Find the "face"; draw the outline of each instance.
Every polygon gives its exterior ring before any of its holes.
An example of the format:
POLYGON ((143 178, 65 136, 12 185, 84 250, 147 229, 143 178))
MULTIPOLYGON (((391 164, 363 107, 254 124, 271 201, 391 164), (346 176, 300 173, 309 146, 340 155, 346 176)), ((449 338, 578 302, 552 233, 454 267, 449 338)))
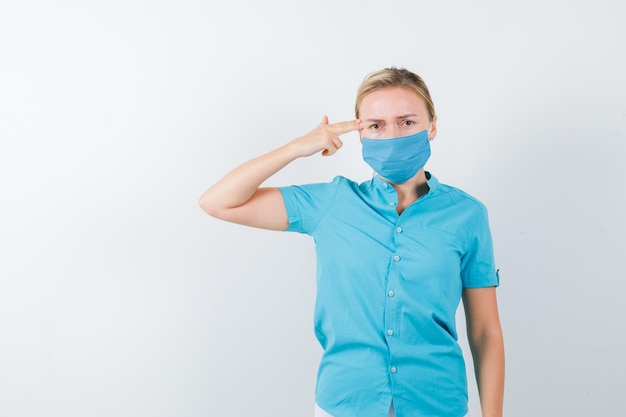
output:
POLYGON ((411 135, 428 129, 429 140, 433 140, 436 135, 436 116, 431 122, 425 102, 421 96, 407 89, 398 87, 388 87, 371 92, 363 98, 359 110, 359 114, 362 126, 361 137, 371 139, 385 139, 411 135))

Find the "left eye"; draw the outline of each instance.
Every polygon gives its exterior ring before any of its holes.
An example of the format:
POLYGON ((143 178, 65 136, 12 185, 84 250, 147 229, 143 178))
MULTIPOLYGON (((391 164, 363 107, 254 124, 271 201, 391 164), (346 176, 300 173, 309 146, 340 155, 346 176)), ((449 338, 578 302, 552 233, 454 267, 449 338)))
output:
POLYGON ((409 126, 413 124, 414 122, 410 120, 407 120, 403 123, 408 126, 409 126))

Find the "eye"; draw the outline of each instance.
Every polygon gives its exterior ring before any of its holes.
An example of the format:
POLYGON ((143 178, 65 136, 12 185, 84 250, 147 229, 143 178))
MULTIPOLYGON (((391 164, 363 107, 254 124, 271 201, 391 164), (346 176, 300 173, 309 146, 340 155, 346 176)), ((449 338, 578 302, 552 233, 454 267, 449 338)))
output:
POLYGON ((373 129, 376 130, 380 128, 381 127, 379 123, 375 123, 371 125, 370 124, 369 129, 373 129))
POLYGON ((406 126, 410 126, 414 124, 415 122, 411 120, 406 120, 403 122, 406 126))

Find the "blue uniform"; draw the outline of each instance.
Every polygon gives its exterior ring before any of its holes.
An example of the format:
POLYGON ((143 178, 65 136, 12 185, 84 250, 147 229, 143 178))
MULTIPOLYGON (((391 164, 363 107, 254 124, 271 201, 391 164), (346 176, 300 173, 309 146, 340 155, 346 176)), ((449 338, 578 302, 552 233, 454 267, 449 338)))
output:
POLYGON ((436 416, 441 417, 461 417, 467 413, 467 392, 466 373, 462 352, 457 342, 455 316, 463 288, 497 286, 498 282, 486 209, 479 201, 456 188, 439 183, 435 177, 427 173, 429 192, 397 215, 397 195, 392 185, 377 177, 360 184, 339 176, 329 183, 280 188, 289 218, 289 230, 311 235, 315 241, 317 257, 317 294, 314 319, 315 334, 324 350, 319 369, 316 390, 316 403, 334 417, 386 417, 392 400, 398 417, 436 416))

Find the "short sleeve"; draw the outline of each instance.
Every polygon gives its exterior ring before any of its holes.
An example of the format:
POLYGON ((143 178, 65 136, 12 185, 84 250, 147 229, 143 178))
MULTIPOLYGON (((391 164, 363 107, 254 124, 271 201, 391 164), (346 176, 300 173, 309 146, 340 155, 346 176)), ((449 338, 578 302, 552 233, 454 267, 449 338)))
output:
POLYGON ((461 276, 464 288, 477 288, 495 286, 499 286, 499 278, 495 265, 492 236, 490 230, 487 211, 485 207, 480 205, 480 209, 475 215, 473 226, 468 228, 467 243, 465 252, 461 259, 461 276))
POLYGON ((296 185, 279 188, 283 198, 289 221, 289 225, 286 231, 292 231, 311 235, 325 214, 332 203, 337 192, 340 177, 338 177, 330 183, 324 183, 301 185, 296 185))

